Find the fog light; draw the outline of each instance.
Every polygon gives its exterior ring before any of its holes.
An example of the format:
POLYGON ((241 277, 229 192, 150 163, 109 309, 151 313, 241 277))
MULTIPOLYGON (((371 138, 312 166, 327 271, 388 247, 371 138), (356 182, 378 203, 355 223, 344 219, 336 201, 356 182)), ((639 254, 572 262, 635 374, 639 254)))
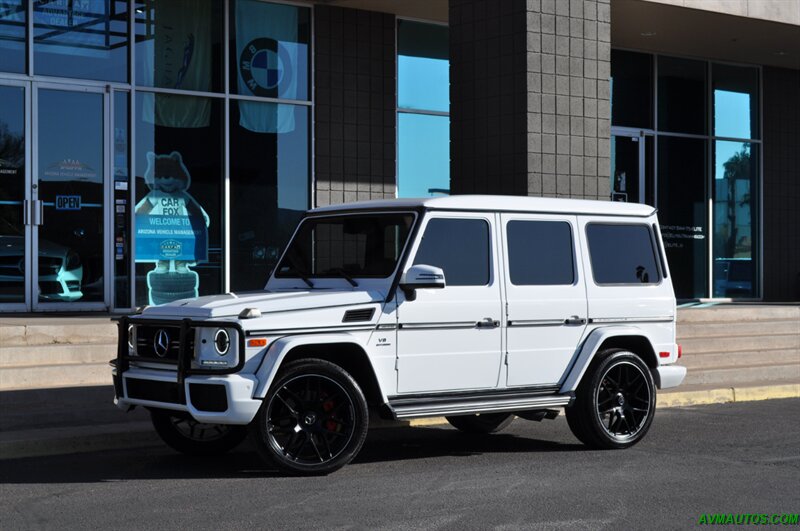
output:
POLYGON ((225 329, 218 329, 215 334, 214 339, 214 343, 215 349, 218 355, 223 356, 227 354, 229 350, 230 346, 230 337, 228 333, 225 329))

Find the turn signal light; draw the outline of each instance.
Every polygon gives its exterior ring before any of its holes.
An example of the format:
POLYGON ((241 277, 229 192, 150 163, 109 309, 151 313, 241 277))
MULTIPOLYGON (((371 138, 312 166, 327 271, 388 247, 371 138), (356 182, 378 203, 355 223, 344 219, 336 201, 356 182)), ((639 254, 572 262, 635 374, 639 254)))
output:
POLYGON ((267 344, 268 340, 265 338, 252 338, 247 341, 247 346, 250 347, 265 347, 267 344))

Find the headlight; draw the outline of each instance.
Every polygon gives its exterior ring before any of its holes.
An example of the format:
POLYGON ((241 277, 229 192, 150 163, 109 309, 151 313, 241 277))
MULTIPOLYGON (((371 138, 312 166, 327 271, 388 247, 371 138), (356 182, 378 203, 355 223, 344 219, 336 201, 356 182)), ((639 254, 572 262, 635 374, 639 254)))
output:
POLYGON ((214 336, 214 343, 215 349, 218 355, 223 356, 227 354, 230 348, 230 337, 228 332, 224 329, 217 329, 214 336))
POLYGON ((135 329, 134 325, 129 325, 127 331, 127 343, 131 351, 135 353, 136 350, 135 345, 136 341, 135 340, 135 329))

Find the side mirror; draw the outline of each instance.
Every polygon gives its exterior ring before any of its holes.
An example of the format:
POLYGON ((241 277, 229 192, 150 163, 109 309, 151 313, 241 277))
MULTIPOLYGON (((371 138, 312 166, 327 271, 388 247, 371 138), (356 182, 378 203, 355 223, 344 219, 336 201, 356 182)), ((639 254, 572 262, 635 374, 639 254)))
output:
POLYGON ((412 301, 416 299, 416 289, 426 288, 431 289, 440 289, 445 288, 446 284, 444 273, 442 269, 434 266, 420 264, 411 266, 402 276, 399 285, 405 294, 407 300, 412 301))

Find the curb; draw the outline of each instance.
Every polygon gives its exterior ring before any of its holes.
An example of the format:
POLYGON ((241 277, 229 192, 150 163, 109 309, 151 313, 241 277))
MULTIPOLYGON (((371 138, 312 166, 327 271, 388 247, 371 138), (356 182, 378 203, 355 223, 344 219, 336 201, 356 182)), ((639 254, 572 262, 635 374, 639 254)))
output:
MULTIPOLYGON (((80 427, 51 428, 0 433, 0 460, 51 456, 68 454, 158 446, 161 444, 150 423, 138 421, 132 422, 80 427)), ((665 393, 658 396, 657 408, 666 408, 790 398, 800 398, 800 383, 778 385, 716 388, 712 389, 665 393)), ((380 421, 373 424, 372 429, 383 429, 407 426, 414 427, 426 427, 447 425, 445 417, 430 417, 401 422, 393 421, 380 421)))

